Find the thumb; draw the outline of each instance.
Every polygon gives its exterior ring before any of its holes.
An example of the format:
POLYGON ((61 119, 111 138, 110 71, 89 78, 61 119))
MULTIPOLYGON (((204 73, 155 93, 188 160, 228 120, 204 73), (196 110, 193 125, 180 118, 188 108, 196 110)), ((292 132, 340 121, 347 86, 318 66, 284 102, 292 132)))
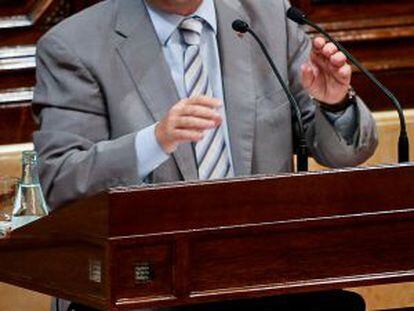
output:
POLYGON ((301 76, 302 86, 306 89, 310 89, 314 82, 315 81, 317 72, 316 71, 311 64, 306 63, 301 66, 301 76))

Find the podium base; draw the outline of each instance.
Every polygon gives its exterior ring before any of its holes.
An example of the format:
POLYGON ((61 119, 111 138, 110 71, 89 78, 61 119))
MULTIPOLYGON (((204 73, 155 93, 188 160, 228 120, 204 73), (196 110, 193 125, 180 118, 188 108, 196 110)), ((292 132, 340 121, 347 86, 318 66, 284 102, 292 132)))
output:
POLYGON ((74 303, 71 303, 68 308, 67 311, 97 311, 99 310, 95 309, 89 307, 74 303))

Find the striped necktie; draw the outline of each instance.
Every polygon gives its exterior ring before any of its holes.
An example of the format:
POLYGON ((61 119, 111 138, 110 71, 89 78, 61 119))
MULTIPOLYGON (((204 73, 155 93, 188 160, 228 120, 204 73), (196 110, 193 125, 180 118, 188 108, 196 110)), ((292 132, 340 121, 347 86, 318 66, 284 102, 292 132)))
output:
MULTIPOLYGON (((184 60, 184 78, 186 91, 189 98, 197 96, 204 95, 211 97, 213 96, 212 88, 209 79, 207 70, 203 64, 200 48, 201 35, 203 27, 203 22, 197 18, 188 18, 183 21, 179 27, 182 37, 187 46, 185 51, 184 60)), ((230 177, 233 175, 229 156, 229 152, 223 134, 223 127, 221 126, 214 129, 209 130, 205 132, 205 137, 195 145, 195 151, 197 160, 199 179, 204 180, 230 177)))

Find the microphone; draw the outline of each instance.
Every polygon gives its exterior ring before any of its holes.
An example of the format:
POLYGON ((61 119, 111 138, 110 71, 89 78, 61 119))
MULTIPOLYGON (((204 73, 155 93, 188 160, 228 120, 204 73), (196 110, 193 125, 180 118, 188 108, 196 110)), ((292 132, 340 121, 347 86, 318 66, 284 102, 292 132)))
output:
POLYGON ((396 109, 398 113, 400 124, 400 133, 398 145, 398 159, 399 163, 408 162, 409 160, 409 139, 407 133, 406 121, 405 119, 404 112, 398 100, 392 92, 388 89, 366 68, 336 40, 322 28, 308 19, 307 19, 306 15, 297 8, 291 7, 287 12, 287 17, 291 20, 301 25, 308 25, 323 35, 337 47, 340 51, 344 53, 351 62, 373 83, 389 98, 396 109))
POLYGON ((287 13, 287 17, 293 21, 301 25, 302 25, 306 24, 305 19, 306 21, 306 14, 302 12, 302 11, 295 7, 291 6, 288 10, 287 13))
POLYGON ((308 171, 308 151, 301 111, 300 110, 299 106, 290 89, 283 80, 277 68, 263 43, 254 31, 250 27, 245 21, 240 20, 236 20, 232 23, 232 27, 236 32, 243 33, 250 33, 259 45, 270 65, 273 71, 287 96, 295 115, 298 122, 299 136, 299 142, 297 150, 297 171, 308 171))
POLYGON ((245 33, 248 32, 249 28, 250 28, 248 24, 245 22, 241 20, 235 20, 232 24, 232 28, 237 32, 241 33, 245 33))

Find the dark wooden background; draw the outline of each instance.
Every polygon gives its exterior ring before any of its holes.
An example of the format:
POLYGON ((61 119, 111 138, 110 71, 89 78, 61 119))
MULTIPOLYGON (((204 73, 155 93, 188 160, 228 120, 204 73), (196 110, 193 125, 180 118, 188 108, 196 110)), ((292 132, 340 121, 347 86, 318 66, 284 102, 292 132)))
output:
MULTIPOLYGON (((410 88, 414 88, 414 1, 408 0, 292 0, 293 3, 309 13, 310 17, 324 26, 338 38, 401 99, 404 108, 414 108, 414 103, 410 88)), ((35 78, 35 44, 43 33, 66 17, 98 1, 94 0, 0 0, 0 144, 29 142, 35 126, 31 116, 30 105, 35 78)), ((379 111, 391 109, 388 101, 362 77, 357 72, 354 79, 354 85, 357 90, 368 103, 372 110, 379 111)))

